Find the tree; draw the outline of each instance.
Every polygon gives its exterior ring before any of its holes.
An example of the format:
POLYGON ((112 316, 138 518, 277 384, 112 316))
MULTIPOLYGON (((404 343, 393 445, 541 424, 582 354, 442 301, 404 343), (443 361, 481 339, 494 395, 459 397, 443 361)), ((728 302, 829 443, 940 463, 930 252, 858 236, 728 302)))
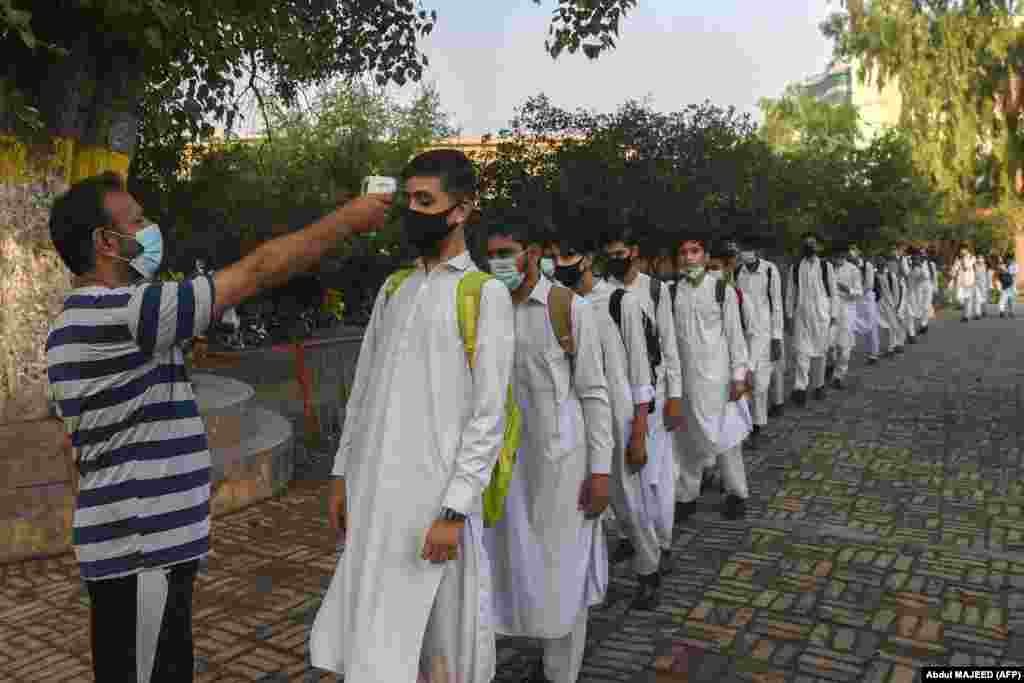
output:
MULTIPOLYGON (((339 77, 373 73, 378 83, 419 81, 427 59, 418 51, 418 39, 429 34, 439 16, 413 0, 0 0, 0 62, 8 67, 0 76, 0 130, 40 129, 131 155, 140 126, 151 147, 159 140, 172 138, 182 147, 180 137, 186 133, 193 139, 212 131, 212 122, 222 121, 230 128, 239 110, 239 91, 254 93, 262 107, 271 94, 292 105, 301 89, 339 77)), ((636 0, 559 0, 545 47, 553 57, 582 48, 590 59, 613 47, 620 23, 636 0)))
POLYGON ((793 149, 801 145, 816 146, 823 144, 831 145, 839 142, 851 144, 859 140, 859 116, 855 107, 850 103, 834 104, 822 101, 804 92, 797 86, 790 86, 784 95, 777 99, 763 98, 757 103, 765 118, 760 130, 761 137, 775 149, 793 149))
POLYGON ((976 205, 979 193, 983 204, 1013 205, 1024 189, 1024 173, 1021 169, 1024 143, 1017 123, 1024 103, 1024 36, 1015 17, 1019 3, 1009 0, 906 0, 847 0, 843 4, 847 12, 835 14, 821 26, 824 33, 835 41, 836 58, 859 60, 861 80, 871 77, 881 88, 889 79, 897 78, 902 99, 901 126, 910 133, 915 161, 922 170, 933 177, 944 196, 946 213, 951 216, 976 205))

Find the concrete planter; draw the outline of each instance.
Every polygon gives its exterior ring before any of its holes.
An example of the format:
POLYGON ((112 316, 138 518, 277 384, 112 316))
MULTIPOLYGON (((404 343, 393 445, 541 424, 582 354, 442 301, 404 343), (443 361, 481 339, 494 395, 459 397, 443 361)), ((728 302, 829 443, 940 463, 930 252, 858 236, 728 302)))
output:
MULTIPOLYGON (((200 410, 206 422, 212 459, 212 515, 217 516, 232 512, 278 494, 291 480, 294 469, 292 449, 293 433, 291 423, 280 415, 252 403, 253 389, 245 383, 227 378, 203 374, 192 376, 200 410)), ((0 425, 0 443, 5 444, 0 454, 0 563, 69 552, 74 502, 62 425, 52 420, 0 425)))

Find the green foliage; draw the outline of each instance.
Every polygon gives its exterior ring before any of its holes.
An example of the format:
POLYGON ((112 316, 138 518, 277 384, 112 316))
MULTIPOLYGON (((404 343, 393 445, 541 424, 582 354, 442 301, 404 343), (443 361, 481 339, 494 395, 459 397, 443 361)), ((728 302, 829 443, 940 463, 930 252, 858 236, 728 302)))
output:
POLYGON ((901 125, 910 135, 915 162, 922 172, 933 177, 943 195, 945 214, 951 217, 978 205, 1009 207, 1018 203, 1017 175, 1021 169, 1024 145, 1017 123, 1021 108, 1021 68, 1024 64, 1024 32, 1017 26, 1017 2, 990 0, 928 0, 911 4, 903 0, 844 1, 847 13, 836 13, 821 26, 824 33, 835 41, 836 58, 859 60, 860 78, 873 77, 879 88, 895 77, 902 97, 901 125))
POLYGON ((802 147, 841 144, 855 144, 859 139, 859 116, 855 107, 848 103, 836 105, 821 101, 792 86, 783 96, 777 99, 763 98, 757 103, 765 116, 760 132, 763 139, 775 149, 792 150, 802 147))
MULTIPOLYGON (((267 104, 273 137, 247 142, 235 140, 195 149, 196 161, 184 174, 169 173, 155 165, 134 164, 129 186, 150 214, 165 227, 169 242, 165 260, 168 267, 191 273, 195 259, 201 258, 216 269, 241 258, 244 249, 271 238, 277 232, 298 229, 315 220, 358 193, 362 179, 368 175, 398 175, 407 161, 420 149, 436 139, 454 134, 435 89, 425 85, 409 104, 401 104, 388 97, 381 88, 362 83, 340 83, 322 91, 307 108, 289 107, 276 99, 267 104)), ((344 246, 320 265, 324 285, 341 290, 348 314, 359 315, 377 274, 390 271, 405 252, 397 226, 392 225, 375 239, 359 239, 344 246)))

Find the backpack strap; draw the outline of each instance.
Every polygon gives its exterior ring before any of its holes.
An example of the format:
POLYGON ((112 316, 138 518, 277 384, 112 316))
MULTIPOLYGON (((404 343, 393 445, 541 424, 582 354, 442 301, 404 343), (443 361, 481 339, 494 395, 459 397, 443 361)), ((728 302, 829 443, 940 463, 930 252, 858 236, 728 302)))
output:
POLYGON ((769 315, 771 315, 771 312, 774 308, 772 288, 773 275, 772 277, 773 269, 771 266, 766 264, 767 276, 767 296, 769 304, 769 315))
POLYGON ((653 277, 649 277, 650 296, 654 306, 654 317, 657 318, 657 313, 660 302, 660 292, 661 294, 662 281, 653 277))
POLYGON ((478 271, 469 271, 460 280, 457 287, 457 316, 459 329, 463 342, 468 365, 471 371, 474 367, 480 304, 484 284, 494 277, 490 274, 478 271))
POLYGON ((609 302, 609 312, 616 325, 619 329, 621 335, 622 329, 622 324, 621 320, 622 312, 622 300, 625 294, 625 290, 620 288, 614 291, 611 296, 609 302))
POLYGON ((549 315, 555 335, 564 351, 571 359, 575 354, 575 346, 572 331, 571 312, 573 292, 565 287, 556 285, 551 287, 548 299, 549 315))
POLYGON ((726 290, 727 284, 724 279, 717 279, 716 282, 716 300, 720 307, 724 307, 725 292, 726 290))
POLYGON ((822 282, 827 295, 830 299, 832 296, 831 287, 830 287, 828 275, 828 266, 827 262, 823 259, 819 259, 820 263, 821 271, 822 282))
POLYGON ((400 288, 407 278, 415 272, 415 268, 405 268, 394 272, 387 279, 384 286, 386 299, 390 299, 400 288))

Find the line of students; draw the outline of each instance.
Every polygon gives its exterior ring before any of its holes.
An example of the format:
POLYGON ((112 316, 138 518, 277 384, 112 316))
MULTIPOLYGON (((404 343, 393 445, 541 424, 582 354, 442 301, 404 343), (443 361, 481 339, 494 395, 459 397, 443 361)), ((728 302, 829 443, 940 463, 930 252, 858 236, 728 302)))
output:
POLYGON ((495 212, 483 218, 489 276, 482 275, 467 251, 465 229, 472 213, 476 179, 472 164, 459 151, 435 150, 416 157, 403 173, 405 230, 423 253, 415 267, 389 279, 379 294, 361 347, 328 505, 332 525, 345 534, 345 548, 309 638, 313 666, 345 674, 348 683, 421 680, 436 683, 487 683, 496 674, 495 636, 539 638, 543 653, 524 680, 575 683, 582 665, 589 609, 605 599, 609 564, 630 560, 639 581, 634 606, 651 610, 658 604, 662 576, 674 570, 671 548, 674 529, 694 514, 701 494, 710 486, 723 492, 722 515, 731 521, 745 516, 748 490, 741 449, 756 442, 769 417, 781 413, 786 327, 792 336, 796 404, 825 396, 826 362, 832 359, 832 386, 842 388, 855 336, 867 336, 870 358, 879 356, 878 328, 888 327, 893 354, 927 329, 934 274, 915 258, 871 264, 850 247, 833 263, 818 256, 818 237, 806 234, 802 256, 783 279, 778 266, 760 257, 754 242, 713 249, 707 234, 680 231, 673 259, 660 265, 669 283, 643 273, 638 236, 627 228, 598 239, 568 237, 528 213, 495 212), (608 553, 604 526, 614 527, 620 540, 608 553), (594 273, 597 261, 605 261, 605 279, 594 273), (472 297, 467 281, 482 282, 472 297))
POLYGON ((1016 286, 1018 267, 1011 254, 1004 258, 998 257, 990 261, 981 255, 972 255, 965 245, 951 267, 951 278, 950 287, 963 310, 962 321, 967 322, 986 316, 984 305, 990 301, 992 291, 997 288, 1000 292, 998 307, 1000 318, 1015 318, 1016 286))

